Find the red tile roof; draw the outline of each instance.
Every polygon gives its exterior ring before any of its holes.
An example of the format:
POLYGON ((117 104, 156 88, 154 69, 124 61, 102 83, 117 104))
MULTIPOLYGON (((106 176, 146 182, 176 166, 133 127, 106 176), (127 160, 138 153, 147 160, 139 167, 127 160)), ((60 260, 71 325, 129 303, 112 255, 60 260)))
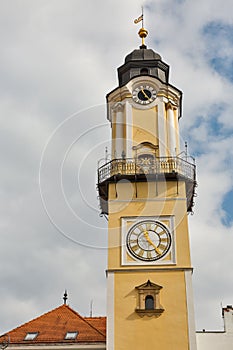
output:
MULTIPOLYGON (((44 314, 39 317, 28 322, 14 329, 7 333, 10 338, 10 343, 14 344, 60 343, 101 342, 106 342, 106 317, 100 317, 86 318, 81 316, 67 305, 62 305, 57 308, 44 314), (65 340, 65 336, 67 332, 75 332, 79 332, 75 340, 65 340), (38 331, 38 336, 33 340, 24 340, 27 333, 33 333, 38 331)), ((0 342, 4 339, 4 335, 0 337, 0 342)))
POLYGON ((90 323, 96 328, 101 331, 105 336, 106 334, 106 317, 85 317, 85 321, 86 320, 90 323))

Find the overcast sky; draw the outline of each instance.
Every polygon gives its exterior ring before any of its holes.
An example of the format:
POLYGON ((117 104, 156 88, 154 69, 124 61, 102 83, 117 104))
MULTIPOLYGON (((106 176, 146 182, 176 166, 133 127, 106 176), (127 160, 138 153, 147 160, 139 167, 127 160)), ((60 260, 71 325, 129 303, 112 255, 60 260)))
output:
MULTIPOLYGON (((132 22, 141 12, 141 0, 95 0, 0 0, 0 37, 1 43, 0 66, 1 169, 0 252, 0 334, 60 305, 64 291, 68 289, 69 305, 83 315, 89 315, 91 299, 93 301, 93 315, 105 315, 106 290, 105 285, 107 223, 105 219, 100 217, 96 189, 96 171, 98 159, 105 157, 105 146, 109 149, 110 127, 106 118, 105 95, 117 86, 116 70, 123 62, 125 56, 141 44, 137 35, 139 27, 132 22)), ((160 53, 164 61, 170 65, 170 83, 183 91, 183 116, 180 122, 182 144, 188 140, 189 153, 196 157, 198 185, 193 216, 189 215, 196 321, 196 329, 222 329, 221 305, 233 304, 232 250, 233 242, 233 73, 233 0, 182 0, 154 0, 144 2, 145 25, 149 32, 147 46, 160 53)))

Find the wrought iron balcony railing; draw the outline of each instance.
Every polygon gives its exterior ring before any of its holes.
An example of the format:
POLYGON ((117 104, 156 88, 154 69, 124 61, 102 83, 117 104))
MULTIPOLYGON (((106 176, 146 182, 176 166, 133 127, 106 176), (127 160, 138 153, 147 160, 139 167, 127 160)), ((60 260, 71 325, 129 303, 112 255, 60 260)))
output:
POLYGON ((184 159, 177 157, 163 157, 157 158, 145 157, 141 159, 132 159, 128 158, 124 159, 114 159, 105 164, 98 169, 98 182, 99 184, 115 176, 145 175, 165 175, 177 173, 176 174, 183 177, 188 180, 195 181, 196 175, 196 168, 193 157, 190 162, 184 159))

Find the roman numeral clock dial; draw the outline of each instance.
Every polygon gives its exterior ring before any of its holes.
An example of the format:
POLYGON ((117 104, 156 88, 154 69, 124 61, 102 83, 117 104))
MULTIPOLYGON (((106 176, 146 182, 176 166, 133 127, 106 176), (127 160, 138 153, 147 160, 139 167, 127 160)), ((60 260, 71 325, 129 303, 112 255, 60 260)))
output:
POLYGON ((171 245, 171 235, 168 229, 165 225, 158 221, 152 220, 146 220, 138 223, 133 226, 129 231, 126 238, 126 242, 127 248, 130 254, 135 258, 139 259, 143 261, 154 261, 158 260, 162 258, 169 252, 171 245))
POLYGON ((132 97, 135 102, 141 104, 141 105, 145 105, 149 104, 155 100, 156 96, 156 92, 154 88, 150 85, 146 84, 142 84, 134 88, 134 89, 132 93, 132 97))

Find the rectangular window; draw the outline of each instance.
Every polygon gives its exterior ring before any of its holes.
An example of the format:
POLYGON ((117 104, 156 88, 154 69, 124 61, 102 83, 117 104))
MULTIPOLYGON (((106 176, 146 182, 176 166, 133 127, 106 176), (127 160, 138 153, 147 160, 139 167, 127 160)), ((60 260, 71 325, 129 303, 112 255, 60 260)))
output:
POLYGON ((33 340, 38 336, 38 332, 31 332, 27 333, 24 339, 24 340, 28 341, 33 340))
POLYGON ((65 340, 72 340, 76 339, 77 335, 78 335, 78 331, 73 331, 75 332, 67 332, 65 336, 65 340))

